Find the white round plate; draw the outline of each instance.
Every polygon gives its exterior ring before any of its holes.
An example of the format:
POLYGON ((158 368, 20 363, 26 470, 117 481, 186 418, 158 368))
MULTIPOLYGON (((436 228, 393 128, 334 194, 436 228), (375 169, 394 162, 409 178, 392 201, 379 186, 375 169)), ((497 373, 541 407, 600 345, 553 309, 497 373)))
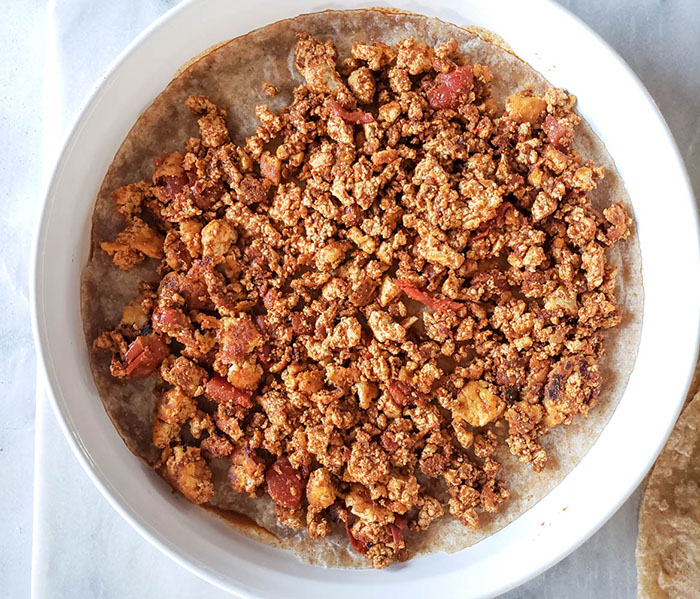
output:
POLYGON ((687 177, 671 135, 647 92, 622 60, 593 32, 557 4, 544 0, 465 0, 395 1, 383 3, 459 24, 482 26, 504 37, 516 53, 556 85, 570 90, 579 97, 579 110, 605 142, 632 197, 641 245, 645 291, 645 313, 637 364, 617 410, 592 449, 555 490, 509 526, 472 547, 451 555, 432 555, 381 571, 330 570, 299 563, 290 553, 266 547, 231 530, 223 521, 185 502, 127 450, 104 411, 91 376, 79 309, 79 276, 87 258, 93 203, 105 172, 131 126, 184 62, 212 45, 273 22, 305 12, 373 5, 345 0, 268 0, 264 2, 233 2, 229 0, 190 0, 177 6, 143 33, 116 61, 83 108, 58 161, 50 186, 37 235, 32 285, 35 340, 56 413, 68 441, 90 477, 114 507, 142 535, 175 561, 212 583, 244 597, 363 599, 438 596, 470 598, 493 596, 526 581, 563 558, 597 530, 632 492, 656 458, 681 408, 695 361, 700 313, 700 256, 695 208, 687 177))

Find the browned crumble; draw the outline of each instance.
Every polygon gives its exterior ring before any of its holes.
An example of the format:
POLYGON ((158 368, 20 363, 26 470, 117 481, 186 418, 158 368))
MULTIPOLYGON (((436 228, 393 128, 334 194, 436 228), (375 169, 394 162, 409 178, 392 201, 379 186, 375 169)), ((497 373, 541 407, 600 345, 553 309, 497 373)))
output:
MULTIPOLYGON (((153 179, 128 185, 114 192, 116 208, 128 225, 115 239, 101 244, 119 268, 128 269, 146 258, 160 259, 160 285, 141 284, 139 296, 125 308, 120 326, 99 336, 94 347, 113 351, 111 371, 115 377, 159 376, 152 442, 163 451, 158 469, 190 501, 203 504, 213 497, 210 460, 228 460, 230 485, 236 492, 273 497, 280 523, 322 538, 342 520, 353 547, 378 569, 405 554, 404 529, 424 530, 446 510, 465 524, 478 529, 480 512, 496 512, 509 495, 493 456, 500 442, 494 431, 506 424, 509 450, 540 472, 548 459, 538 439, 549 429, 588 412, 599 394, 603 331, 621 322, 614 292, 617 269, 607 263, 606 250, 629 235, 630 217, 619 203, 597 212, 588 198, 604 171, 571 148, 578 117, 573 111, 575 98, 556 88, 537 96, 527 89, 509 96, 504 111, 490 95, 491 74, 486 66, 465 63, 453 40, 433 48, 409 37, 395 46, 355 43, 351 56, 340 61, 333 44, 301 34, 294 62, 307 84, 294 90, 292 103, 277 115, 264 105, 255 107, 261 125, 242 147, 231 142, 224 111, 204 96, 191 96, 186 103, 199 118, 200 138, 186 140, 183 150, 154 159, 153 179), (446 494, 435 496, 425 490, 428 479, 437 479, 446 494)), ((268 95, 277 89, 265 82, 268 95)))
POLYGON ((277 86, 271 82, 267 81, 263 81, 261 85, 263 92, 269 97, 275 97, 279 92, 277 86))

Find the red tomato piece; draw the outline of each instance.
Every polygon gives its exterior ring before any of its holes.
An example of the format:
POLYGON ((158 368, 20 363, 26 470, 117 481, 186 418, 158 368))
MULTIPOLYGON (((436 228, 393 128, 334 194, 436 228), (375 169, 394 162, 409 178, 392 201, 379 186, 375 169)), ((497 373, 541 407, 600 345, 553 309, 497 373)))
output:
POLYGON ((496 207, 494 217, 481 224, 472 238, 472 241, 477 241, 487 236, 490 228, 494 224, 495 220, 503 217, 511 205, 509 202, 503 202, 496 207))
POLYGON ((158 368, 169 352, 168 346, 156 335, 138 336, 130 345, 125 354, 126 372, 127 376, 131 378, 137 378, 149 376, 158 368))
POLYGON ((270 363, 270 357, 272 349, 271 345, 267 342, 264 342, 262 346, 256 352, 256 356, 258 361, 265 372, 269 371, 270 363))
POLYGON ((275 503, 287 509, 298 509, 301 505, 304 494, 306 483, 302 474, 298 470, 294 469, 287 456, 281 456, 267 470, 265 475, 267 490, 268 493, 275 503))
POLYGON ((170 200, 174 199, 177 194, 180 193, 185 186, 188 182, 187 177, 183 175, 179 176, 166 176, 163 178, 165 182, 166 196, 170 200))
POLYGON ((403 532, 404 527, 406 523, 405 518, 397 516, 394 523, 390 524, 390 527, 394 543, 398 547, 405 547, 405 542, 403 532))
POLYGON ((353 549, 359 553, 364 555, 368 549, 365 543, 360 542, 352 533, 348 522, 346 519, 345 524, 346 531, 350 542, 353 549))
POLYGON ((231 384, 227 379, 220 375, 216 375, 207 382, 205 391, 208 398, 218 403, 231 402, 239 407, 248 408, 252 407, 251 395, 250 391, 240 389, 231 384))
POLYGON ((370 113, 358 110, 352 111, 346 109, 335 100, 331 100, 330 105, 331 109, 335 115, 339 117, 346 122, 354 124, 367 124, 375 121, 374 116, 370 113))
POLYGON ((572 128, 562 123, 555 117, 551 115, 547 115, 542 128, 547 135, 547 141, 551 144, 559 149, 562 149, 567 146, 573 141, 574 133, 572 128))
POLYGON ((442 312, 449 310, 456 312, 462 307, 461 303, 445 299, 437 299, 422 291, 413 286, 412 284, 404 280, 398 280, 397 284, 407 296, 423 304, 429 308, 437 312, 442 312))
POLYGON ((161 307, 157 307, 154 311, 152 317, 152 322, 154 330, 161 332, 177 332, 178 329, 185 328, 188 326, 187 318, 184 313, 173 308, 161 307))
POLYGON ((465 96, 473 89, 473 69, 471 65, 465 66, 458 66, 447 72, 438 74, 435 79, 435 86, 427 92, 428 101, 432 108, 441 109, 455 108, 459 102, 460 98, 465 96))
POLYGON ((200 181, 196 181, 191 187, 193 194, 194 201, 198 208, 203 210, 207 210, 226 192, 224 187, 221 182, 209 187, 204 187, 200 181))

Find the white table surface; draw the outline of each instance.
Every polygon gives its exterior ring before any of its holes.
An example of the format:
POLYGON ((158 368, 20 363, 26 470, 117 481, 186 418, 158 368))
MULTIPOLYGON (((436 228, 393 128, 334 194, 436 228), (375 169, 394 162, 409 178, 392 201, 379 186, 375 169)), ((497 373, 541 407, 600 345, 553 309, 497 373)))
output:
MULTIPOLYGON (((29 597, 31 584, 34 597, 187 597, 199 592, 213 598, 226 596, 176 566, 145 542, 115 514, 91 484, 71 454, 46 403, 40 399, 35 413, 35 363, 30 332, 27 283, 30 245, 42 191, 42 141, 47 155, 51 156, 85 94, 114 57, 134 36, 173 4, 175 0, 119 0, 111 3, 88 0, 0 0, 0 238, 0 403, 0 597, 29 597), (36 473, 34 467, 36 414, 36 473)), ((700 190, 700 38, 693 31, 700 18, 700 3, 695 0, 565 0, 561 2, 581 17, 621 54, 646 85, 670 125, 688 167, 697 196, 700 190)), ((507 599, 615 597, 622 599, 635 598, 634 549, 639 490, 595 536, 568 558, 538 578, 503 597, 507 599)))

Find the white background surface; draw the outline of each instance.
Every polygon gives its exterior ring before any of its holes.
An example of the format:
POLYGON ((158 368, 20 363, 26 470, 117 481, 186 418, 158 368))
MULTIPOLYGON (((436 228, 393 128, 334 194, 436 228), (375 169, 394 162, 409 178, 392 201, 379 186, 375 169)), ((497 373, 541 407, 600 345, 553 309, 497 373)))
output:
MULTIPOLYGON (((169 562, 119 519, 87 479, 64 441, 47 403, 40 397, 36 413, 36 457, 34 453, 34 361, 28 317, 27 278, 31 239, 41 197, 42 141, 49 157, 63 138, 82 99, 118 52, 155 18, 174 4, 173 0, 127 0, 99 3, 92 0, 1 0, 0 5, 0 219, 0 298, 0 529, 0 596, 28 597, 31 579, 35 597, 186 597, 203 592, 212 597, 226 596, 169 562)), ((700 38, 692 31, 700 19, 700 4, 695 0, 580 0, 563 2, 613 45, 645 83, 670 125, 688 167, 697 196, 700 188, 700 38)), ((635 597, 634 547, 639 496, 638 491, 601 531, 567 559, 537 579, 506 595, 507 599, 542 598, 635 597)), ((653 148, 649 148, 650 168, 653 168, 653 148)))

